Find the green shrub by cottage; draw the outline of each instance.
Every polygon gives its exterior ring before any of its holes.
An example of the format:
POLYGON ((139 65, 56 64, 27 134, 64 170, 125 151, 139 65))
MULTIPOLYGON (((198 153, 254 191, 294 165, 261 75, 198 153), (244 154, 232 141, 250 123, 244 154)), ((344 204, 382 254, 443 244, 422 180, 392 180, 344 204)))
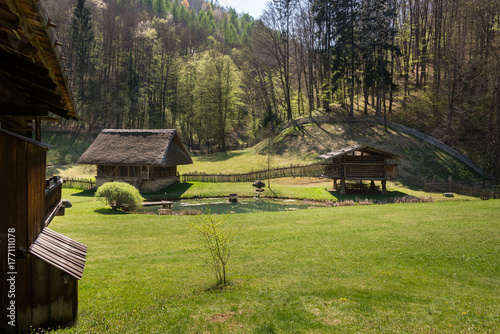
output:
POLYGON ((137 209, 144 200, 144 199, 140 194, 137 188, 127 183, 121 182, 108 182, 99 187, 94 196, 101 197, 105 197, 108 204, 114 209, 122 209, 125 211, 133 210, 137 209))

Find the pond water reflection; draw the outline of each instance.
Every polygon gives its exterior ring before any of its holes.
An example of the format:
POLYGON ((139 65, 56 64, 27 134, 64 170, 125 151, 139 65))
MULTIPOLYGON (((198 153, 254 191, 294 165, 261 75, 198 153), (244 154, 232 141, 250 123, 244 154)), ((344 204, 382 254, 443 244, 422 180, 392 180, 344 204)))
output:
MULTIPOLYGON (((276 212, 299 210, 323 206, 319 204, 309 203, 299 200, 267 199, 241 199, 235 203, 231 203, 227 200, 221 199, 208 199, 188 200, 172 201, 172 211, 173 211, 179 214, 184 211, 195 210, 204 213, 210 212, 215 214, 242 213, 276 212)), ((151 207, 140 209, 143 211, 157 212, 158 207, 151 207)))

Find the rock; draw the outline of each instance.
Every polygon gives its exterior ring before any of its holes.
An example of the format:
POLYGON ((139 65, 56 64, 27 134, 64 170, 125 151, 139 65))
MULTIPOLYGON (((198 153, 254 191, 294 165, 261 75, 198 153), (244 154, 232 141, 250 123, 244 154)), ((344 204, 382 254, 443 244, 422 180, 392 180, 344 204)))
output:
POLYGON ((454 194, 450 192, 448 193, 444 193, 444 196, 447 197, 454 197, 454 194))

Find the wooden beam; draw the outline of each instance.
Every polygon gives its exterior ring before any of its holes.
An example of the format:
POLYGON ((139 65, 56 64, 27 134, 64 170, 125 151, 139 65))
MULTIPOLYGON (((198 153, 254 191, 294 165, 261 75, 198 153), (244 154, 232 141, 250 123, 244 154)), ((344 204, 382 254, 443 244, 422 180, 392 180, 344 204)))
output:
POLYGON ((48 116, 49 109, 47 105, 36 105, 24 104, 4 103, 0 103, 0 115, 23 116, 30 116, 32 120, 34 116, 48 116))
POLYGON ((0 32, 0 44, 13 51, 31 58, 35 57, 38 50, 34 47, 28 42, 21 40, 16 36, 12 32, 11 34, 7 34, 0 32))
POLYGON ((11 79, 11 81, 24 85, 34 86, 42 88, 46 90, 54 91, 58 86, 47 76, 39 75, 31 72, 19 64, 13 63, 8 63, 4 61, 0 61, 0 70, 4 71, 11 79))
POLYGON ((41 142, 41 118, 40 116, 36 116, 35 123, 35 140, 41 142))
POLYGON ((36 119, 36 117, 40 117, 40 120, 44 122, 59 122, 60 120, 60 119, 55 117, 51 117, 45 116, 47 117, 39 116, 10 116, 17 119, 22 120, 32 121, 36 119))
POLYGON ((5 8, 1 7, 0 8, 0 23, 1 25, 9 30, 14 30, 18 28, 19 24, 19 18, 9 10, 5 8))
POLYGON ((23 85, 22 87, 26 94, 41 102, 41 104, 48 104, 49 106, 53 106, 59 108, 64 109, 64 105, 61 100, 61 96, 49 90, 45 90, 37 86, 33 86, 23 85))
MULTIPOLYGON (((49 71, 45 68, 34 63, 26 60, 21 57, 9 53, 2 50, 0 50, 0 63, 5 64, 8 66, 15 66, 16 68, 20 68, 32 73, 37 76, 45 77, 49 77, 49 71)), ((9 69, 12 70, 12 68, 9 69)))

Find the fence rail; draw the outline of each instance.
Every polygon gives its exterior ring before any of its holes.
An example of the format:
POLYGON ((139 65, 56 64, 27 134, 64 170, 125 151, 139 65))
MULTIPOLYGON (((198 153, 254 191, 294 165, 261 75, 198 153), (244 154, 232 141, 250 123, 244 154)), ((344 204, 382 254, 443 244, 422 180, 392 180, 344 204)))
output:
POLYGON ((462 195, 480 198, 485 199, 500 199, 500 186, 494 186, 480 185, 476 183, 472 182, 448 182, 424 182, 424 191, 429 192, 442 192, 440 193, 450 192, 462 195))
POLYGON ((310 164, 312 165, 292 166, 267 170, 261 170, 247 173, 237 174, 216 174, 194 173, 188 173, 180 176, 182 182, 187 182, 191 181, 198 182, 248 182, 263 179, 270 178, 293 177, 304 177, 319 176, 324 174, 324 166, 321 164, 310 164))
POLYGON ((71 179, 64 179, 63 182, 63 187, 66 188, 80 188, 86 190, 94 190, 96 186, 96 185, 95 181, 93 181, 86 179, 75 179, 69 178, 71 179))

